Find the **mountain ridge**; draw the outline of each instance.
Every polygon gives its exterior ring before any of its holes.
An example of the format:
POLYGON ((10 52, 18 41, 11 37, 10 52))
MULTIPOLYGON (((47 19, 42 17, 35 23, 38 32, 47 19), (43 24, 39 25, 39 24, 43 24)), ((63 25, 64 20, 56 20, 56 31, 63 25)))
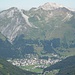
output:
MULTIPOLYGON (((60 16, 60 13, 64 13, 62 12, 64 11, 60 11, 65 8, 67 10, 72 11, 67 8, 61 5, 54 3, 48 3, 50 2, 46 3, 43 5, 39 7, 38 8, 38 9, 34 11, 35 10, 31 11, 30 10, 26 12, 30 13, 28 14, 27 15, 25 11, 25 13, 21 10, 17 9, 19 8, 13 7, 7 10, 5 10, 1 12, 0 11, 0 16, 1 22, 5 20, 6 20, 6 25, 8 26, 3 26, 1 25, 0 31, 3 35, 4 33, 4 37, 5 35, 8 39, 9 41, 10 39, 10 42, 14 41, 14 40, 18 34, 23 32, 24 33, 29 34, 25 32, 27 32, 32 28, 37 28, 39 27, 34 24, 32 24, 34 23, 30 21, 31 16, 32 17, 35 17, 35 21, 36 19, 38 23, 38 19, 40 21, 43 15, 42 14, 45 14, 45 17, 44 18, 47 23, 47 18, 49 20, 52 15, 53 18, 56 14, 55 13, 59 14, 58 15, 58 17, 61 16, 62 18, 62 15, 65 15, 65 14, 62 14, 60 16), (46 6, 50 9, 51 7, 55 9, 47 10, 43 10, 45 11, 41 10, 42 7, 45 7, 46 6), (8 28, 12 28, 11 25, 13 25, 13 29, 10 29, 10 32, 8 28), (41 15, 37 15, 37 14, 41 11, 41 15), (53 11, 51 13, 49 12, 47 13, 46 11, 53 11), (57 9, 59 11, 61 12, 57 13, 57 9), (5 19, 2 17, 7 17, 5 19), (33 11, 34 14, 32 14, 33 11), (10 35, 7 34, 8 32, 9 34, 10 35), (37 11, 38 13, 36 13, 37 11)), ((72 17, 73 15, 67 12, 66 11, 66 16, 62 21, 64 21, 72 17)), ((65 13, 65 10, 64 12, 65 13)))
MULTIPOLYGON (((52 75, 74 75, 75 73, 75 63, 74 65, 75 61, 75 56, 71 56, 69 57, 68 57, 59 62, 58 62, 55 64, 51 66, 44 69, 44 73, 46 73, 46 70, 47 71, 51 72, 53 70, 58 70, 59 69, 58 73, 52 75)), ((48 74, 46 74, 46 75, 47 75, 48 74)))
POLYGON ((59 8, 63 8, 64 6, 56 3, 52 3, 48 2, 43 5, 38 7, 43 9, 46 10, 54 10, 59 8))
MULTIPOLYGON (((74 34, 75 30, 75 25, 74 27, 75 19, 75 12, 68 9, 64 7, 63 8, 59 8, 52 10, 44 10, 41 8, 33 8, 27 11, 22 9, 22 10, 17 9, 19 8, 12 7, 7 10, 0 12, 0 30, 1 34, 5 36, 7 39, 12 45, 11 49, 10 47, 10 52, 13 48, 13 53, 17 54, 13 56, 15 56, 19 54, 17 53, 23 54, 24 57, 24 54, 29 53, 37 53, 38 49, 40 49, 40 52, 38 52, 42 55, 45 51, 45 54, 49 52, 50 53, 54 52, 55 53, 59 54, 59 56, 62 51, 64 52, 63 55, 65 52, 66 49, 66 53, 69 48, 75 48, 75 32, 74 34), (21 50, 23 52, 20 52, 21 50), (56 44, 57 41, 57 46, 56 44), (19 52, 17 52, 18 50, 19 52)), ((5 51, 4 47, 2 50, 4 49, 5 51)), ((5 42, 0 42, 3 43, 5 42)), ((8 49, 8 46, 7 47, 8 49)))

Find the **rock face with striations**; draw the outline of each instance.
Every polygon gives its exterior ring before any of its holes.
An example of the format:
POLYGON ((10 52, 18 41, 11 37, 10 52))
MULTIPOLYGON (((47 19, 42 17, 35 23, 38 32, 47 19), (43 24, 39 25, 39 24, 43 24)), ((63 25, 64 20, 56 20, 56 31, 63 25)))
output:
POLYGON ((12 42, 16 37, 16 36, 25 32, 26 32, 27 29, 33 26, 29 23, 28 19, 29 17, 24 14, 23 14, 22 10, 18 10, 20 9, 13 7, 7 10, 3 10, 5 11, 0 12, 0 32, 7 37, 10 42, 12 42))
MULTIPOLYGON (((62 47, 65 48, 74 48, 75 46, 75 11, 72 10, 66 7, 59 4, 53 3, 44 3, 46 4, 42 5, 37 8, 31 8, 31 9, 27 11, 23 9, 19 10, 18 8, 14 7, 10 8, 6 10, 1 11, 0 14, 0 34, 6 37, 7 40, 15 46, 16 47, 10 49, 16 50, 18 51, 23 50, 22 53, 25 53, 25 50, 29 50, 31 52, 34 50, 40 49, 43 50, 47 51, 54 50, 54 45, 57 46, 57 42, 61 42, 59 43, 58 43, 60 47, 60 48, 57 49, 62 49, 62 47), (52 40, 54 39, 60 39, 58 40, 52 40), (32 51, 31 50, 32 48, 32 51)), ((57 51, 56 48, 55 50, 57 51)), ((63 50, 65 50, 64 48, 63 50)))
MULTIPOLYGON (((52 33, 57 29, 59 29, 64 26, 59 24, 61 23, 61 24, 63 23, 70 20, 73 16, 74 16, 72 11, 65 7, 61 5, 54 3, 45 3, 44 5, 40 6, 37 8, 33 10, 30 9, 29 11, 21 10, 20 10, 17 8, 13 7, 9 9, 5 10, 1 12, 0 13, 0 31, 3 35, 7 37, 10 42, 14 41, 14 40, 18 35, 23 34, 28 34, 29 36, 29 32, 31 35, 30 31, 31 33, 31 29, 32 31, 33 29, 39 31, 38 35, 41 35, 42 33, 46 34, 42 36, 44 36, 44 38, 48 36, 47 35, 51 37, 52 33), (51 30, 50 33, 46 33, 49 32, 50 29, 51 30), (55 24, 52 23, 56 22, 55 23, 55 24), (46 30, 45 28, 46 26, 46 30), (55 22, 52 22, 53 21, 55 22)), ((34 37, 37 36, 35 35, 34 35, 34 37)), ((33 33, 35 34, 37 32, 33 33)))
POLYGON ((50 3, 48 2, 43 5, 38 8, 41 8, 45 10, 54 10, 59 8, 63 8, 65 6, 55 3, 50 3))

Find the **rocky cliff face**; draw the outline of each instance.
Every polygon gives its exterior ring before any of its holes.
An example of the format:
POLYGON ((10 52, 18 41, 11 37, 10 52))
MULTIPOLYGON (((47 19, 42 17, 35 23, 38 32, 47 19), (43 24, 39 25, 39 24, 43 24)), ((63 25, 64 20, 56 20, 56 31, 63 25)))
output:
MULTIPOLYGON (((26 52, 28 53, 40 49, 40 53, 42 53, 41 50, 43 50, 47 52, 53 52, 55 53, 57 50, 57 45, 61 47, 58 48, 59 52, 60 52, 61 49, 62 51, 66 49, 67 48, 75 48, 75 11, 72 10, 64 6, 54 3, 45 3, 44 5, 40 6, 37 8, 31 8, 31 9, 27 11, 22 9, 23 10, 19 10, 18 8, 13 7, 6 10, 0 12, 0 34, 3 35, 4 35, 9 42, 13 44, 14 48, 12 47, 13 51, 14 50, 20 51, 16 53, 20 53, 25 54, 26 52), (56 51, 54 51, 55 49, 56 51), (28 49, 28 52, 27 51, 28 49)), ((0 35, 1 39, 3 38, 0 35)))
POLYGON ((6 10, 5 10, 1 12, 0 13, 0 31, 3 35, 7 37, 10 42, 12 42, 16 37, 17 36, 20 34, 22 34, 26 32, 28 28, 32 27, 33 26, 29 23, 28 19, 29 17, 24 14, 23 13, 22 11, 14 7, 11 8, 6 10))
MULTIPOLYGON (((37 31, 38 35, 42 36, 41 35, 43 32, 45 35, 44 39, 45 38, 47 34, 48 35, 51 37, 52 33, 57 29, 59 29, 57 28, 61 29, 59 28, 63 26, 61 24, 65 22, 70 20, 74 15, 73 16, 72 11, 61 5, 54 3, 45 3, 44 5, 40 6, 37 8, 33 10, 31 9, 28 11, 23 10, 19 10, 18 8, 13 7, 9 9, 5 10, 1 12, 0 13, 0 31, 3 35, 7 37, 10 42, 14 41, 14 40, 16 37, 17 36, 21 34, 28 34, 29 36, 29 32, 31 34, 35 33, 31 30, 33 29, 39 31, 39 34, 37 31), (50 31, 47 30, 51 30, 50 33, 45 33, 50 31), (55 24, 52 23, 56 22, 55 23, 55 24)), ((35 35, 34 36, 35 38, 35 35)))

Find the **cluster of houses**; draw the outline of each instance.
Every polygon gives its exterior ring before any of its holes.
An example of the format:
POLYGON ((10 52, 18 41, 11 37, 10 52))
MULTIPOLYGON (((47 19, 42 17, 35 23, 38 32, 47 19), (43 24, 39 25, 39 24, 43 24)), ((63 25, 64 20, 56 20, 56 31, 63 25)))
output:
POLYGON ((25 58, 21 59, 12 59, 6 60, 12 63, 14 65, 19 66, 23 66, 36 65, 49 65, 56 64, 54 63, 61 61, 58 59, 53 59, 49 58, 48 60, 44 59, 32 58, 30 58, 26 59, 28 58, 25 58))

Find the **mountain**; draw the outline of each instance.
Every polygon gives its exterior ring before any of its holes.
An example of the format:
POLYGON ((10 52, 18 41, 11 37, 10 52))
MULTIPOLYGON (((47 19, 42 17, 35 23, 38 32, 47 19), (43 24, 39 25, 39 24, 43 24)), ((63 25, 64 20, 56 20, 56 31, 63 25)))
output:
MULTIPOLYGON (((0 31, 3 35, 7 37, 10 42, 13 42, 18 35, 25 34, 27 37, 28 33, 29 35, 31 34, 30 31, 33 32, 33 30, 39 31, 38 34, 38 35, 42 36, 40 35, 44 36, 44 38, 47 37, 46 35, 50 35, 54 30, 59 28, 60 30, 61 26, 60 28, 60 24, 63 24, 65 20, 66 21, 67 21, 72 18, 73 14, 73 12, 68 9, 65 7, 64 7, 61 5, 54 3, 47 3, 45 4, 41 6, 40 6, 35 10, 30 9, 29 11, 21 10, 20 10, 17 8, 13 7, 9 9, 5 10, 1 12, 0 13, 0 24, 1 22, 0 27, 1 25, 0 30, 0 31), (49 32, 51 33, 45 33, 45 31, 49 32), (53 21, 55 21, 54 25, 53 23, 52 20, 53 21), (59 21, 60 18, 60 23, 59 21), (44 33, 45 35, 43 35, 44 33), (40 33, 41 31, 41 34, 40 33)), ((35 34, 34 37, 36 36, 35 34)))
POLYGON ((58 70, 58 73, 52 75, 75 75, 75 63, 74 65, 75 61, 75 56, 70 56, 72 57, 69 57, 53 65, 49 67, 44 69, 44 73, 46 73, 46 71, 49 71, 50 72, 54 70, 58 70))
MULTIPOLYGON (((10 8, 6 10, 1 11, 0 14, 0 34, 4 36, 6 39, 4 42, 2 39, 4 38, 2 36, 1 39, 2 43, 1 41, 1 43, 3 46, 2 45, 0 51, 4 50, 6 54, 7 49, 8 50, 10 55, 12 56, 10 57, 13 57, 18 56, 16 57, 24 56, 26 54, 36 54, 40 56, 45 55, 50 54, 52 53, 57 54, 63 57, 69 56, 71 55, 75 55, 74 48, 75 50, 75 24, 74 26, 75 22, 75 11, 72 10, 66 7, 59 4, 53 3, 45 3, 44 5, 40 6, 37 8, 31 8, 31 9, 27 11, 23 9, 21 9, 21 10, 15 7, 10 8), (9 42, 5 44, 6 41, 9 42), (4 44, 5 46, 5 50, 4 47, 3 48, 4 44), (7 45, 9 46, 6 47, 6 44, 7 45)), ((6 55, 8 55, 7 53, 6 55)))
POLYGON ((4 59, 0 58, 0 75, 22 75, 20 74, 25 75, 37 75, 37 74, 32 72, 21 70, 21 69, 17 67, 12 65, 12 64, 8 62, 4 59))
POLYGON ((50 3, 48 2, 43 5, 38 7, 41 8, 44 10, 54 10, 59 8, 63 8, 64 6, 61 5, 56 3, 50 3))
MULTIPOLYGON (((0 12, 0 21, 1 25, 0 23, 1 28, 0 26, 0 32, 7 37, 10 42, 14 40, 16 36, 20 34, 20 32, 24 32, 25 32, 28 27, 30 27, 29 24, 26 23, 29 23, 25 21, 29 21, 26 19, 29 18, 22 13, 21 14, 21 10, 20 12, 17 8, 13 7, 9 9, 7 10, 3 10, 5 11, 0 12)), ((21 33, 21 34, 22 34, 23 33, 21 33)))

